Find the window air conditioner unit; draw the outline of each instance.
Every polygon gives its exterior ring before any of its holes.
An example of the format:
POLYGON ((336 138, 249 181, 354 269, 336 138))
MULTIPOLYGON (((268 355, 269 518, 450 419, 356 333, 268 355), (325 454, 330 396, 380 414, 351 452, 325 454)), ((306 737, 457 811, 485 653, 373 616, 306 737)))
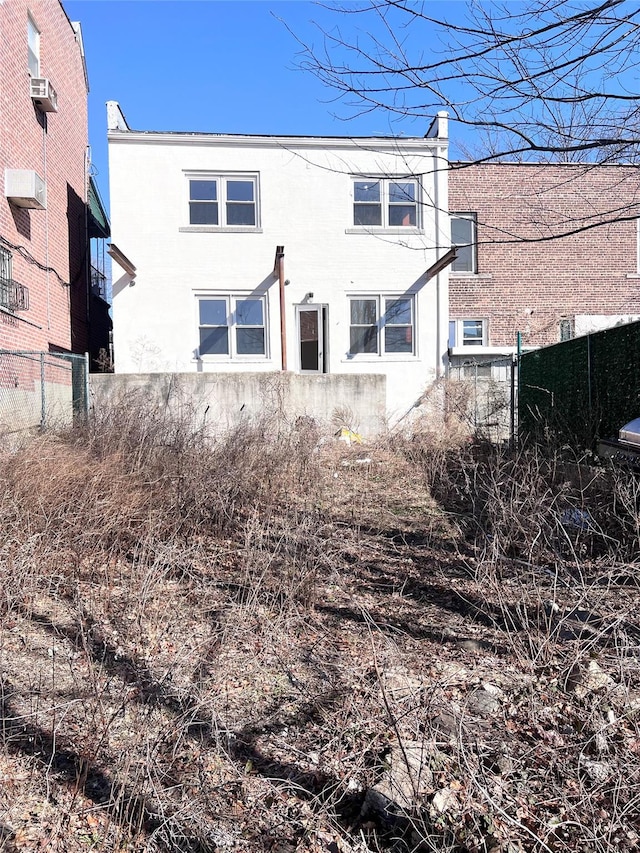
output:
POLYGON ((43 179, 33 170, 17 169, 5 169, 5 195, 10 202, 18 207, 41 210, 46 209, 46 185, 43 179))
POLYGON ((40 110, 44 112, 57 112, 57 94, 50 81, 46 78, 31 78, 30 84, 31 90, 31 98, 40 110))

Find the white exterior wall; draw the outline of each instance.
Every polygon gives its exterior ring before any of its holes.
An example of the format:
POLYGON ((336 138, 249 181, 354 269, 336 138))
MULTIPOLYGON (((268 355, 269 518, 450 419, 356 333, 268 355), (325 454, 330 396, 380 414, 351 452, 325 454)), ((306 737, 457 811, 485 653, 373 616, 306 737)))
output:
MULTIPOLYGON (((276 245, 285 247, 287 369, 299 370, 296 305, 308 303, 328 305, 327 371, 331 373, 384 373, 387 377, 387 413, 392 421, 403 415, 443 370, 447 344, 448 271, 427 278, 426 272, 450 246, 447 207, 447 139, 358 139, 286 138, 147 133, 113 129, 123 119, 117 110, 118 122, 110 118, 109 151, 112 240, 137 268, 134 280, 114 264, 113 301, 115 372, 279 371, 281 366, 279 282, 273 273, 276 245), (198 322, 196 294, 266 294, 268 334, 267 357, 237 359, 198 358, 198 322), (259 228, 244 231, 189 227, 189 172, 258 174, 259 187, 259 228), (410 296, 415 296, 414 355, 349 355, 349 296, 410 296), (353 227, 353 175, 421 177, 420 229, 397 228, 375 233, 353 227)), ((444 133, 445 119, 436 122, 444 133)))

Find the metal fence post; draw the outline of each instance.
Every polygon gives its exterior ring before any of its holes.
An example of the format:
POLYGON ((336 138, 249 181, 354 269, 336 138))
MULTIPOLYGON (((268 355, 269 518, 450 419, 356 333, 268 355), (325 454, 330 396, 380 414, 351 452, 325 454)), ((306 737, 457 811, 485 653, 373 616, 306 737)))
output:
POLYGON ((40 352, 40 375, 41 397, 41 420, 40 427, 44 430, 46 423, 46 405, 45 382, 45 354, 40 352))
POLYGON ((90 392, 89 375, 89 371, 90 357, 88 352, 85 352, 84 357, 84 376, 85 398, 84 414, 85 422, 88 420, 89 410, 89 396, 90 392))

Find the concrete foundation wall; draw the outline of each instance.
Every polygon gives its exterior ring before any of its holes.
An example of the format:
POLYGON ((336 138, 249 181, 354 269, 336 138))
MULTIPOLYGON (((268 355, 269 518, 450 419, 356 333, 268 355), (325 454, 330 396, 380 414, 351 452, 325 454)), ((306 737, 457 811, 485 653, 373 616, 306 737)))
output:
POLYGON ((90 374, 91 405, 94 409, 119 403, 124 405, 135 395, 142 393, 154 402, 161 402, 182 415, 188 413, 196 426, 208 429, 213 433, 232 428, 253 419, 278 416, 288 423, 294 423, 299 416, 313 418, 321 429, 337 431, 343 425, 369 438, 381 434, 386 428, 386 377, 378 374, 337 374, 309 375, 289 373, 254 373, 171 373, 135 374, 90 374))

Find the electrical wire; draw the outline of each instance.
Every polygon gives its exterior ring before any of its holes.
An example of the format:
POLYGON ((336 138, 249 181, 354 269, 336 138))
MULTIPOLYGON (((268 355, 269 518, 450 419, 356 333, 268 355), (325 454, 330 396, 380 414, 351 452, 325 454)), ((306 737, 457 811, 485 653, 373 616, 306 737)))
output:
POLYGON ((66 281, 58 272, 55 268, 42 263, 31 254, 26 247, 14 244, 2 235, 0 233, 0 243, 18 254, 28 263, 35 266, 42 271, 53 273, 63 287, 70 287, 71 283, 66 281))

